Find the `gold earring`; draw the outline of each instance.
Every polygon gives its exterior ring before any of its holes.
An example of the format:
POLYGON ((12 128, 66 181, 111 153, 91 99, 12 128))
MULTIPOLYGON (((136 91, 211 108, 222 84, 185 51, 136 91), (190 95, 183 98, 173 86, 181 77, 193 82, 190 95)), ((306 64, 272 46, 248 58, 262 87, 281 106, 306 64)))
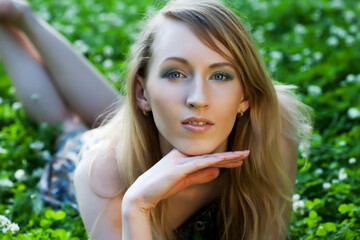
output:
POLYGON ((149 114, 150 113, 144 110, 142 110, 143 115, 147 117, 149 114))
POLYGON ((242 117, 244 113, 243 111, 240 111, 237 115, 238 118, 242 117))

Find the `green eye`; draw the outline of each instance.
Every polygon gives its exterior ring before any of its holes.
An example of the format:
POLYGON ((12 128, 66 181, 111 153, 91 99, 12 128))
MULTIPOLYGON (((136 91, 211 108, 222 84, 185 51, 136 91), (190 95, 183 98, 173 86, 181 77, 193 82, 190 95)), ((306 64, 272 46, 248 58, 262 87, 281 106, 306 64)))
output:
POLYGON ((211 79, 213 80, 220 81, 228 81, 233 79, 234 78, 230 75, 226 73, 222 72, 216 72, 216 73, 212 75, 211 79))

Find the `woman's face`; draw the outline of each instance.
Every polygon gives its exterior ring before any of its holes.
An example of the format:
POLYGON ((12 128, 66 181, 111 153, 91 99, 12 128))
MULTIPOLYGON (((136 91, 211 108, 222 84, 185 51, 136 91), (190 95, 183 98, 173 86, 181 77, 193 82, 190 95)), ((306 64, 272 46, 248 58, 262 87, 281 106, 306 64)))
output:
MULTIPOLYGON (((200 41, 185 24, 167 19, 161 26, 154 43, 153 56, 144 86, 144 105, 139 105, 141 109, 151 110, 159 133, 161 151, 163 155, 167 154, 171 149, 175 148, 187 155, 198 155, 226 151, 228 137, 233 127, 238 112, 248 109, 248 101, 243 99, 243 91, 234 66, 218 53, 209 48, 200 41)), ((221 50, 230 57, 230 52, 218 42, 217 43, 221 50)))

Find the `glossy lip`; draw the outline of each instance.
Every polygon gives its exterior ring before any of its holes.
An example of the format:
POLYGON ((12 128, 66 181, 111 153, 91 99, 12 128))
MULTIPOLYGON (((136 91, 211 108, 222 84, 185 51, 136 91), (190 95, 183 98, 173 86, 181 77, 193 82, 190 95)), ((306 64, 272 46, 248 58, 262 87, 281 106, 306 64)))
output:
POLYGON ((214 123, 207 119, 202 117, 189 117, 182 121, 182 125, 188 130, 195 133, 201 133, 206 131, 210 129, 214 124, 214 123), (206 124, 202 125, 193 125, 188 123, 192 121, 199 122, 206 122, 206 124))

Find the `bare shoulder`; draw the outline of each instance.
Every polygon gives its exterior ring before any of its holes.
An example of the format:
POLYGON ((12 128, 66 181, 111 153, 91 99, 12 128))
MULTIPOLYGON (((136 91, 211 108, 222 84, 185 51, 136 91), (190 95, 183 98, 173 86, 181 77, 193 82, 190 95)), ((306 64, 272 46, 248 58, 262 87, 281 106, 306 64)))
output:
POLYGON ((92 147, 82 155, 82 159, 75 172, 74 180, 76 195, 80 210, 80 213, 88 234, 91 239, 118 239, 121 234, 121 218, 122 186, 116 162, 111 153, 106 143, 100 142, 92 147))

